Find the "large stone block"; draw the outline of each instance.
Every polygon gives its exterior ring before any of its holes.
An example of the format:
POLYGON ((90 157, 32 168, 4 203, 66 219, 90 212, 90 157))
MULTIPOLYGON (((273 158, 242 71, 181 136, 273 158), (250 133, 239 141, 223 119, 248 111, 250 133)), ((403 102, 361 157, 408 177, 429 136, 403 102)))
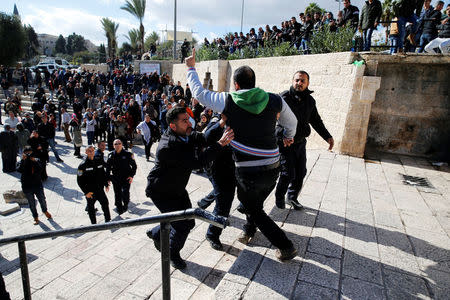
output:
POLYGON ((8 190, 3 193, 3 197, 5 201, 5 203, 16 203, 20 205, 28 205, 28 202, 26 198, 24 193, 21 191, 8 190))
POLYGON ((11 203, 7 204, 0 204, 0 215, 5 215, 10 214, 17 211, 20 211, 20 207, 19 204, 15 203, 11 203))

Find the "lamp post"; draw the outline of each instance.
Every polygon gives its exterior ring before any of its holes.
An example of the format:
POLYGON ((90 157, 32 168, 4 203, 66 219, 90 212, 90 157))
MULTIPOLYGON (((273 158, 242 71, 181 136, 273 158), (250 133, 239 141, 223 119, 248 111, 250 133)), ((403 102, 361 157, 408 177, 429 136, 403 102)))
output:
POLYGON ((174 33, 173 50, 173 60, 176 60, 176 45, 177 40, 176 38, 176 34, 177 28, 176 30, 177 10, 177 0, 174 0, 174 33))
POLYGON ((240 32, 242 32, 243 28, 243 23, 244 7, 244 0, 242 0, 241 16, 241 21, 240 32))

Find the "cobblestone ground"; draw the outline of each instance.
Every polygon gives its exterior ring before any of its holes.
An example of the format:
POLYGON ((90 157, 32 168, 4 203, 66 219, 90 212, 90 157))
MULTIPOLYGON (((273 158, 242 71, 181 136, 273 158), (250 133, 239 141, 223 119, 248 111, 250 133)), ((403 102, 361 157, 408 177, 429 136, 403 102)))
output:
MULTIPOLYGON (((402 156, 384 155, 370 161, 317 150, 308 150, 308 175, 300 200, 305 206, 303 211, 281 210, 274 207, 273 193, 266 203, 266 210, 288 234, 299 250, 299 255, 292 262, 280 263, 274 258, 274 250, 263 236, 258 233, 247 247, 236 241, 245 218, 236 211, 237 201, 233 204, 233 212, 230 218, 231 226, 225 229, 221 238, 226 251, 213 251, 205 239, 207 224, 197 221, 181 255, 189 262, 186 271, 172 270, 172 299, 179 299, 337 299, 402 299, 421 298, 448 299, 450 292, 450 176, 448 166, 437 170, 426 160, 402 156), (425 177, 433 187, 421 188, 404 184, 400 174, 425 177)), ((160 256, 145 234, 146 227, 131 227, 117 230, 26 242, 33 299, 162 299, 160 256)), ((57 133, 58 148, 65 163, 56 163, 52 152, 48 166, 49 179, 45 183, 45 192, 49 209, 54 218, 48 221, 41 213, 41 224, 34 227, 29 209, 23 206, 20 212, 0 218, 0 238, 34 232, 40 232, 89 224, 83 196, 76 183, 76 169, 80 161, 72 156, 73 146, 63 142, 62 132, 57 133)), ((157 210, 144 194, 147 175, 154 162, 145 162, 142 146, 133 147, 138 163, 138 171, 132 186, 130 211, 119 217, 114 210, 112 190, 108 193, 113 220, 117 220, 157 214, 157 210)), ((4 275, 7 288, 13 299, 23 298, 17 244, 0 247, 0 270, 4 275)), ((188 188, 193 205, 211 190, 211 185, 205 177, 192 174, 188 188)), ((11 189, 20 190, 19 173, 0 174, 0 193, 11 189)), ((104 221, 98 204, 99 209, 98 222, 104 221)))

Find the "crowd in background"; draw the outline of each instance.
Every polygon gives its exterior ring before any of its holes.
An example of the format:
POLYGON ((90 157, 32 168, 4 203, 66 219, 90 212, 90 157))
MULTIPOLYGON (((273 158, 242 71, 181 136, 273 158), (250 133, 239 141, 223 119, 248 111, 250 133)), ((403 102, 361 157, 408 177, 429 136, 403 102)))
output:
MULTIPOLYGON (((373 33, 381 23, 382 11, 382 3, 378 0, 367 0, 361 9, 351 4, 350 0, 343 0, 344 9, 338 12, 336 19, 331 11, 326 12, 300 13, 298 19, 294 16, 289 20, 282 21, 280 27, 265 25, 265 27, 253 28, 246 34, 236 32, 228 34, 223 37, 216 38, 211 42, 205 37, 203 45, 207 47, 217 47, 230 53, 238 52, 244 47, 249 47, 256 50, 268 44, 278 44, 282 42, 289 42, 291 46, 306 54, 311 53, 309 45, 311 38, 315 33, 328 27, 329 32, 335 32, 343 28, 352 28, 357 34, 356 40, 361 36, 362 42, 358 50, 370 51, 373 33)), ((402 52, 423 52, 426 45, 437 38, 444 39, 450 38, 449 5, 446 10, 446 14, 440 14, 444 4, 441 0, 436 2, 436 8, 430 5, 431 0, 399 0, 394 6, 394 19, 384 23, 390 32, 389 40, 392 47, 391 53, 402 52)), ((448 49, 439 45, 428 47, 428 52, 435 52, 434 48, 439 48, 439 51, 448 53, 448 49)))

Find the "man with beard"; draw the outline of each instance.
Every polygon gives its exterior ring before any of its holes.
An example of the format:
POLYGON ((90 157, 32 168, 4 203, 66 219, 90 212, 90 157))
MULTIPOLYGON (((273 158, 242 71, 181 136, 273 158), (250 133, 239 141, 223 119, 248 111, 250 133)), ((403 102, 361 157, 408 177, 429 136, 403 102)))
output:
MULTIPOLYGON (((315 101, 311 94, 313 92, 308 89, 309 83, 309 75, 304 71, 298 71, 294 74, 291 89, 280 94, 281 96, 288 105, 297 118, 297 127, 294 142, 290 147, 280 147, 281 157, 281 171, 275 195, 276 199, 276 206, 280 208, 285 208, 285 196, 287 191, 288 197, 286 201, 296 210, 300 210, 302 206, 297 199, 302 187, 304 178, 306 174, 306 139, 310 134, 311 130, 309 124, 311 124, 316 131, 329 145, 328 151, 332 149, 334 144, 333 138, 325 127, 316 107, 315 101)), ((280 136, 285 128, 279 127, 280 136)))
MULTIPOLYGON (((184 107, 176 107, 169 110, 166 116, 169 127, 167 131, 162 136, 158 146, 154 167, 148 176, 148 182, 146 190, 147 197, 150 197, 159 210, 163 213, 180 210, 188 209, 192 207, 186 187, 192 170, 200 168, 205 161, 211 161, 218 150, 229 143, 234 137, 233 131, 229 129, 225 131, 218 143, 214 143, 209 147, 207 151, 196 154, 196 148, 201 148, 207 145, 204 134, 193 131, 189 116, 184 107)), ((170 242, 170 262, 173 267, 179 269, 184 269, 187 265, 180 255, 180 251, 183 247, 190 231, 194 227, 195 223, 194 219, 176 221, 171 223, 170 242)), ((153 240, 156 248, 160 251, 160 227, 159 225, 147 231, 147 236, 153 240)), ((222 123, 218 130, 220 130, 226 124, 222 123)))

